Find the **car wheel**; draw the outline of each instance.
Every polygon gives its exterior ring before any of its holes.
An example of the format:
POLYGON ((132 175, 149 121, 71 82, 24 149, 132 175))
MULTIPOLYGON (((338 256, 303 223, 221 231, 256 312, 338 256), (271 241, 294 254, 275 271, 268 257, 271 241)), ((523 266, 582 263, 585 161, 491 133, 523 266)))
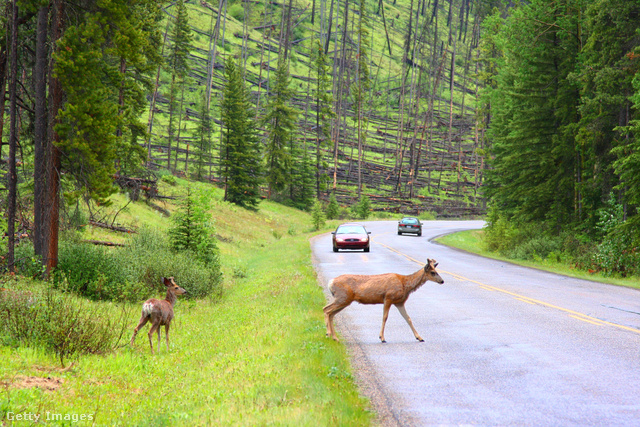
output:
POLYGON ((422 234, 421 232, 418 232, 417 235, 418 236, 420 237, 422 234))
POLYGON ((397 234, 400 235, 402 234, 399 230, 397 234))
POLYGON ((365 249, 364 247, 364 252, 370 252, 370 247, 366 247, 365 249))
POLYGON ((338 249, 335 245, 333 248, 333 252, 338 252, 338 249))

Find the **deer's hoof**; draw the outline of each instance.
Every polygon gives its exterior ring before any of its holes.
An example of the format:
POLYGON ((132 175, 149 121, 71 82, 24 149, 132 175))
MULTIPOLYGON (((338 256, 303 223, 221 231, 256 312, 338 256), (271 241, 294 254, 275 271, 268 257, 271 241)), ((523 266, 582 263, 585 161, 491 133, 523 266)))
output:
POLYGON ((424 339, 420 338, 418 338, 416 339, 420 342, 424 342, 424 339))

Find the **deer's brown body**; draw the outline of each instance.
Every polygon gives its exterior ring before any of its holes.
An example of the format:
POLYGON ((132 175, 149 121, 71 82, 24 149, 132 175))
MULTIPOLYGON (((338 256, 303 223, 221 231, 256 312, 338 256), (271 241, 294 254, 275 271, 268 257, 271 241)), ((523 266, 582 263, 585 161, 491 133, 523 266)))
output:
POLYGON ((384 336, 384 330, 390 306, 395 305, 412 330, 416 339, 422 342, 423 340, 414 327, 410 318, 405 310, 404 305, 410 294, 415 291, 427 281, 433 281, 440 284, 445 283, 435 269, 438 263, 434 260, 430 259, 425 267, 410 275, 402 275, 394 273, 375 275, 357 275, 345 274, 330 280, 329 288, 335 300, 323 308, 327 330, 327 335, 337 340, 333 324, 333 319, 335 315, 355 301, 364 304, 384 304, 382 325, 380 336, 381 342, 386 342, 384 336))
POLYGON ((141 317, 139 323, 135 329, 130 342, 131 346, 134 343, 137 333, 147 322, 151 321, 151 327, 148 334, 151 351, 153 354, 152 336, 154 332, 157 332, 158 338, 158 350, 160 347, 160 326, 164 325, 167 350, 169 350, 169 332, 170 324, 174 316, 173 308, 177 299, 177 295, 182 295, 187 291, 175 284, 174 277, 163 278, 163 282, 167 288, 167 291, 165 300, 160 300, 153 298, 148 300, 143 304, 141 317))

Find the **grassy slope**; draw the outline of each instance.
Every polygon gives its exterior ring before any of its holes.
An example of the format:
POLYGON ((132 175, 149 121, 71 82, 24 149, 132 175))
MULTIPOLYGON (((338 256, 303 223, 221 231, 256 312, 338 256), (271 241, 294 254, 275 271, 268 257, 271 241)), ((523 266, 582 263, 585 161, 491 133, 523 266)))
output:
MULTIPOLYGON (((170 353, 163 347, 157 355, 150 354, 147 338, 148 327, 141 331, 133 348, 127 345, 106 356, 83 356, 69 371, 61 371, 52 357, 34 349, 0 347, 0 377, 6 386, 0 401, 0 414, 6 418, 8 412, 80 414, 94 414, 97 425, 263 425, 368 425, 373 418, 352 379, 344 347, 325 338, 322 311, 325 299, 310 262, 310 220, 307 214, 266 201, 261 202, 258 212, 249 212, 221 201, 221 191, 216 189, 212 207, 225 275, 225 294, 220 301, 180 301, 176 306, 176 318, 172 326, 170 353), (25 377, 48 377, 64 381, 56 391, 44 391, 40 388, 15 388, 25 377)), ((147 223, 165 227, 167 220, 138 201, 119 214, 118 222, 132 226, 147 223)), ((126 332, 122 344, 126 342, 138 320, 140 304, 127 305, 130 328, 126 332)), ((86 231, 86 237, 116 240, 125 239, 100 229, 86 231)), ((183 189, 174 187, 163 192, 179 192, 183 189)), ((117 209, 125 203, 121 202, 110 209, 117 209)))
POLYGON ((482 238, 483 230, 471 230, 443 236, 437 239, 437 242, 442 244, 460 249, 483 256, 543 270, 576 278, 635 288, 640 288, 640 282, 637 277, 628 278, 612 277, 597 273, 591 273, 573 268, 565 264, 548 259, 544 260, 529 261, 509 259, 498 254, 485 249, 482 238))

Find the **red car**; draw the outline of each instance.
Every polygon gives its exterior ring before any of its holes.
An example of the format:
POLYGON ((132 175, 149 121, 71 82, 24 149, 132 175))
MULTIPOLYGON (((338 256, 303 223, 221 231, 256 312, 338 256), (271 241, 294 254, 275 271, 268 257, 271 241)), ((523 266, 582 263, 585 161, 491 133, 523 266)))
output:
POLYGON ((367 231, 363 225, 351 223, 347 223, 338 226, 336 231, 332 232, 333 247, 333 251, 337 252, 341 249, 363 249, 365 253, 370 251, 370 232, 367 231))

